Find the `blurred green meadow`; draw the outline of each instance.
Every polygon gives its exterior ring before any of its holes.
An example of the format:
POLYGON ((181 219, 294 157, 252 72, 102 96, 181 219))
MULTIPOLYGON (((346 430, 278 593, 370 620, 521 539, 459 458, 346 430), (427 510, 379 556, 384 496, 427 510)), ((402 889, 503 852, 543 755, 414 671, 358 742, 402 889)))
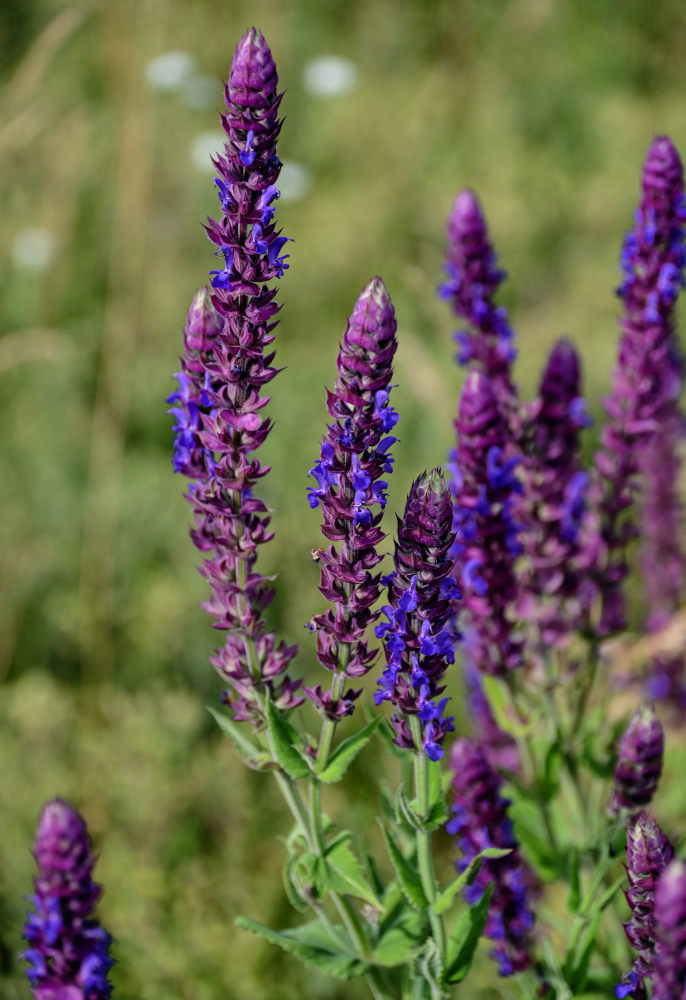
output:
MULTIPOLYGON (((272 47, 286 93, 280 154, 289 170, 277 214, 290 243, 291 268, 281 281, 278 362, 287 369, 273 384, 274 431, 265 449, 273 470, 262 491, 274 509, 276 537, 264 553, 263 569, 281 574, 270 622, 287 640, 303 642, 298 668, 311 682, 319 675, 305 621, 323 606, 309 549, 319 544, 319 520, 305 502, 306 473, 316 456, 325 417, 324 386, 333 382, 337 344, 355 297, 373 274, 382 274, 397 308, 399 324, 395 404, 401 415, 390 508, 400 508, 412 477, 447 455, 461 376, 452 362, 452 317, 434 293, 441 276, 444 220, 457 189, 472 185, 482 199, 508 280, 503 295, 519 335, 518 381, 531 394, 548 349, 561 333, 573 337, 583 350, 590 408, 598 416, 616 351, 616 259, 637 198, 640 164, 654 132, 667 132, 686 150, 684 106, 686 7, 681 0, 183 0, 116 0, 70 4, 52 0, 6 0, 0 7, 0 417, 0 994, 9 1000, 29 994, 19 962, 21 923, 33 865, 29 849, 41 803, 59 793, 84 813, 101 856, 102 918, 117 939, 113 977, 119 1000, 288 1000, 365 995, 356 984, 333 984, 232 926, 239 912, 279 927, 291 919, 279 875, 287 822, 268 778, 242 769, 203 707, 216 702, 221 685, 206 661, 216 639, 200 606, 206 592, 187 533, 190 513, 170 464, 171 419, 165 412, 188 303, 215 263, 200 222, 218 207, 208 155, 220 142, 216 112, 235 43, 251 23, 261 28, 272 47), (335 55, 344 82, 335 87, 317 59, 335 55)), ((347 799, 335 790, 329 808, 368 827, 376 805, 366 757, 354 768, 347 799)), ((508 996, 485 961, 470 994, 482 999, 508 996)), ((660 815, 678 825, 680 802, 676 784, 661 797, 660 815)), ((674 745, 668 767, 677 775, 685 752, 674 745)))

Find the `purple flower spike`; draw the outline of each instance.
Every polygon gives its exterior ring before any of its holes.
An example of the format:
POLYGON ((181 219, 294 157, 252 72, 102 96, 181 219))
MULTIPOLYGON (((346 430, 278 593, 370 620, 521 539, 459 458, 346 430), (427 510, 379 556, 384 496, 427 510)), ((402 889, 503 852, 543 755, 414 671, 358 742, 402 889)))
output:
POLYGON ((629 513, 638 484, 642 457, 652 445, 656 431, 672 413, 681 385, 681 372, 676 352, 673 322, 675 300, 684 282, 684 223, 686 219, 682 165, 677 151, 667 136, 657 136, 650 147, 643 170, 643 193, 634 228, 626 236, 622 256, 624 279, 618 293, 624 304, 618 360, 609 397, 604 401, 609 419, 602 433, 602 446, 596 457, 595 479, 592 485, 591 504, 594 516, 584 542, 584 562, 593 571, 602 602, 598 633, 605 634, 624 629, 626 622, 623 582, 629 572, 624 550, 637 531, 629 513))
POLYGON ((280 128, 276 67, 264 37, 253 27, 239 41, 225 88, 226 112, 220 117, 227 138, 223 153, 213 160, 219 176, 215 181, 222 213, 218 220, 208 220, 206 230, 225 266, 215 273, 211 292, 196 296, 187 323, 181 390, 171 400, 178 403, 175 467, 195 480, 187 496, 194 508, 196 524, 190 535, 200 551, 208 555, 201 570, 211 586, 211 597, 205 607, 215 620, 215 627, 226 632, 226 641, 210 660, 229 687, 221 697, 233 710, 235 720, 263 725, 265 696, 284 712, 302 702, 296 683, 284 673, 298 649, 278 642, 265 628, 263 613, 274 595, 269 583, 256 569, 258 547, 271 539, 269 508, 252 491, 268 470, 255 455, 271 431, 271 421, 261 413, 270 400, 262 390, 277 374, 272 346, 279 307, 267 282, 280 276, 287 265, 281 253, 285 240, 275 228, 273 203, 279 193, 276 184, 281 165, 275 150, 280 128))
POLYGON ((494 885, 484 934, 495 942, 490 956, 496 961, 501 975, 509 976, 531 967, 531 933, 534 922, 534 914, 527 898, 527 887, 531 879, 520 854, 508 814, 509 801, 502 796, 500 779, 488 762, 481 748, 472 740, 460 739, 454 744, 451 754, 454 799, 453 816, 446 828, 449 834, 457 836, 461 858, 456 864, 458 872, 464 871, 477 854, 489 847, 510 849, 511 853, 502 858, 483 861, 475 881, 465 892, 467 903, 475 904, 490 884, 494 885))
POLYGON ((436 469, 419 477, 412 485, 407 499, 404 516, 398 519, 398 531, 394 557, 395 571, 387 578, 389 604, 382 609, 387 621, 377 626, 374 633, 385 642, 387 667, 379 681, 375 699, 377 704, 388 699, 397 709, 391 720, 396 734, 395 743, 404 748, 417 750, 410 731, 410 717, 417 716, 422 724, 422 747, 431 760, 436 760, 443 756, 442 743, 446 734, 453 731, 453 719, 444 715, 447 698, 440 698, 445 688, 441 683, 448 664, 453 663, 456 634, 445 625, 456 617, 455 603, 461 596, 451 573, 452 563, 449 553, 454 538, 451 528, 452 513, 449 487, 441 471, 436 469))
MULTIPOLYGON (((682 603, 686 576, 686 553, 683 541, 684 513, 679 490, 680 468, 679 444, 683 436, 683 419, 675 408, 671 419, 666 419, 654 436, 650 447, 642 457, 641 535, 639 553, 643 589, 647 610, 646 627, 648 632, 656 632, 665 627, 682 603)), ((682 712, 686 706, 686 662, 683 655, 659 655, 653 660, 646 680, 648 697, 667 701, 682 712)))
POLYGON ((507 312, 504 307, 496 306, 493 299, 506 273, 497 267, 496 255, 490 240, 481 206, 473 191, 466 189, 458 194, 449 217, 447 230, 446 271, 448 279, 439 289, 439 294, 450 302, 457 316, 467 321, 472 331, 458 331, 456 339, 459 346, 458 359, 460 364, 475 363, 478 368, 491 379, 496 396, 509 413, 515 404, 516 393, 511 376, 511 366, 516 354, 514 347, 514 333, 509 324, 507 312))
POLYGON ((542 647, 565 647, 581 614, 579 573, 576 564, 580 550, 582 521, 585 514, 588 476, 581 468, 579 451, 581 430, 590 424, 580 392, 581 373, 577 352, 569 340, 561 339, 553 348, 544 371, 538 397, 528 409, 524 432, 523 494, 516 510, 523 526, 520 537, 525 556, 518 574, 520 584, 516 607, 521 620, 536 621, 542 647))
POLYGON ((517 592, 513 562, 520 551, 519 526, 514 517, 514 502, 522 487, 515 475, 516 459, 506 457, 510 437, 503 413, 498 405, 492 384, 482 372, 471 371, 465 382, 455 425, 459 444, 451 456, 452 485, 456 539, 453 554, 465 594, 465 605, 468 624, 473 635, 472 660, 479 669, 488 674, 503 674, 521 663, 522 642, 515 634, 509 611, 517 592))
POLYGON ((610 809, 611 814, 615 814, 623 810, 633 813, 649 804, 652 799, 661 775, 664 743, 664 735, 662 726, 652 705, 646 704, 639 707, 633 716, 620 742, 618 760, 614 774, 614 781, 610 809))
MULTIPOLYGON (((386 481, 380 477, 391 471, 393 460, 388 450, 397 439, 389 434, 399 417, 388 401, 396 345, 396 321, 391 299, 381 279, 376 276, 361 293, 348 322, 338 354, 338 376, 333 390, 327 392, 327 406, 332 421, 322 442, 320 457, 309 473, 317 485, 308 489, 310 507, 321 507, 323 518, 322 533, 333 543, 320 554, 321 592, 333 607, 314 617, 319 662, 327 669, 350 678, 358 678, 369 672, 377 651, 370 648, 364 636, 367 626, 379 617, 372 609, 379 596, 380 574, 372 572, 382 558, 377 548, 385 537, 380 525, 386 503, 386 481)), ((322 714, 334 721, 350 713, 361 690, 350 689, 339 704, 316 687, 305 691, 322 714)))
POLYGON ((184 334, 184 355, 181 359, 181 371, 176 376, 180 387, 166 399, 175 406, 170 412, 176 416, 173 465, 175 472, 179 472, 192 479, 203 481, 213 472, 211 452, 203 446, 200 438, 203 416, 211 413, 211 407, 207 391, 210 385, 206 364, 212 359, 214 345, 222 329, 223 323, 213 308, 208 290, 202 288, 194 297, 188 313, 184 334))
POLYGON ((29 963, 27 973, 35 1000, 99 1000, 110 997, 112 989, 106 978, 113 961, 109 956, 110 936, 94 919, 93 913, 102 889, 91 879, 94 863, 86 826, 82 818, 59 798, 45 805, 41 814, 34 849, 39 875, 34 880, 33 910, 27 914, 24 936, 29 945, 21 957, 29 963))
POLYGON ((686 990, 686 863, 680 860, 673 860, 660 875, 655 894, 655 951, 653 989, 652 1000, 683 1000, 686 990))
POLYGON ((655 939, 655 888, 660 874, 673 858, 672 845, 657 823, 642 810, 627 828, 627 856, 626 871, 629 885, 625 893, 631 912, 631 919, 623 926, 629 942, 637 954, 632 970, 614 990, 617 998, 645 996, 644 980, 651 981, 653 973, 655 939))

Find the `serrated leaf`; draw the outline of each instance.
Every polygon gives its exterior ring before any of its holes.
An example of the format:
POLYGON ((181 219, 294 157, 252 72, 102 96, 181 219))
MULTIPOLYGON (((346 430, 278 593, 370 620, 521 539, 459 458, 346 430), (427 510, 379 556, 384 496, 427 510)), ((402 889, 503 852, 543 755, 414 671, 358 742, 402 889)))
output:
POLYGON ((332 783, 340 780, 349 766, 358 754, 368 742, 381 721, 381 717, 377 717, 370 722, 357 733, 342 742, 337 748, 329 760, 326 766, 319 775, 319 779, 325 783, 332 783))
POLYGON ((373 960, 376 964, 391 967, 404 964, 412 959, 423 942, 426 931, 426 921, 422 914, 409 910, 401 910, 392 924, 381 935, 374 949, 373 960))
POLYGON ((383 909, 383 904, 366 880, 362 866, 360 862, 353 852, 350 843, 352 837, 351 833, 346 832, 338 837, 327 850, 324 861, 326 865, 331 886, 334 891, 345 894, 350 894, 360 897, 378 909, 383 909))
POLYGON ((465 885, 472 884, 479 871, 482 861, 492 859, 502 858, 510 854, 512 849, 487 848, 474 858, 463 872, 441 892, 430 908, 439 916, 449 910, 458 894, 465 885))
POLYGON ((420 875, 413 866, 404 856, 389 832, 383 827, 384 835, 391 860, 401 888, 410 905, 419 910, 424 910, 429 906, 422 885, 420 875))
POLYGON ((402 786, 399 786, 395 799, 396 815, 398 822, 404 821, 411 829, 418 830, 423 830, 423 824, 422 818, 418 816, 408 798, 402 786))
POLYGON ((293 779, 303 778, 311 774, 310 768, 298 751, 294 744, 298 738, 293 729, 279 713, 270 701, 267 701, 267 721, 270 739, 270 744, 273 749, 275 758, 282 769, 293 779))
POLYGON ((241 756, 246 760, 252 763, 256 762, 262 754, 260 748, 256 747, 241 729, 240 724, 235 722, 227 716, 216 711, 213 707, 207 706, 207 710, 215 720, 221 730, 241 756))
POLYGON ((450 936, 446 977, 448 983, 459 983, 465 978, 472 964, 478 943, 486 924, 491 895, 494 887, 492 882, 487 888, 479 901, 461 916, 450 936))
MULTIPOLYGON (((237 926, 256 934, 296 956, 307 965, 313 966, 336 978, 349 979, 364 975, 369 969, 368 965, 352 955, 342 951, 335 941, 329 936, 317 920, 296 928, 279 932, 246 917, 237 917, 236 922, 237 926)), ((344 929, 340 928, 341 937, 345 936, 344 929)))

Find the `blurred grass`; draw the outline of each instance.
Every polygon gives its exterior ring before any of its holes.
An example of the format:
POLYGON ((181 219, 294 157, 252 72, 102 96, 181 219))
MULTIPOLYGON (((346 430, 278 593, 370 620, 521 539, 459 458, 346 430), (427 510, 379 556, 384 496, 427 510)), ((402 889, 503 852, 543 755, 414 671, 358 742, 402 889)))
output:
MULTIPOLYGON (((180 49, 195 55, 199 71, 216 79, 216 105, 237 37, 255 22, 271 43, 287 93, 281 156, 310 170, 312 185, 302 200, 278 203, 294 266, 282 280, 278 361, 288 369, 273 385, 275 431, 264 451, 274 470, 264 485, 277 533, 262 565, 282 575, 272 622, 288 639, 304 642, 299 668, 314 676, 313 648, 301 626, 321 605, 309 551, 318 541, 318 518, 304 504, 305 475, 315 456, 324 419, 324 385, 333 381, 336 347, 352 302, 369 276, 382 274, 398 310, 397 400, 402 422, 390 502, 399 508, 412 476, 446 456, 460 377, 452 362, 451 317, 434 295, 441 272, 444 218, 456 191, 468 183, 482 196, 502 262, 511 275, 502 295, 519 333, 518 378, 531 393, 548 348, 562 332, 582 347, 592 410, 607 387, 616 347, 616 258, 637 197, 640 164, 653 132, 668 131, 684 149, 683 102, 686 7, 678 0, 354 0, 192 0, 125 0, 70 4, 49 0, 8 0, 0 9, 0 164, 5 198, 0 227, 0 463, 0 679, 2 842, 0 846, 0 965, 10 997, 26 995, 16 965, 20 900, 30 881, 29 841, 42 800, 59 792, 84 809, 102 852, 100 876, 107 886, 105 910, 120 944, 115 976, 120 997, 292 998, 306 988, 319 997, 354 994, 308 975, 231 927, 237 911, 279 924, 287 919, 278 872, 281 850, 270 837, 282 818, 267 781, 239 769, 204 719, 201 705, 220 690, 205 660, 214 638, 198 605, 205 593, 186 530, 190 514, 170 465, 170 419, 164 413, 187 304, 213 263, 199 223, 217 207, 210 174, 197 171, 188 152, 195 137, 217 129, 215 108, 189 109, 180 94, 155 91, 146 84, 145 67, 157 54, 180 49), (360 71, 357 89, 332 101, 312 97, 302 85, 306 60, 332 53, 350 58, 360 71), (52 232, 57 250, 49 270, 20 268, 12 251, 23 228, 37 226, 52 232)), ((338 804, 339 810, 374 808, 368 793, 338 804)))

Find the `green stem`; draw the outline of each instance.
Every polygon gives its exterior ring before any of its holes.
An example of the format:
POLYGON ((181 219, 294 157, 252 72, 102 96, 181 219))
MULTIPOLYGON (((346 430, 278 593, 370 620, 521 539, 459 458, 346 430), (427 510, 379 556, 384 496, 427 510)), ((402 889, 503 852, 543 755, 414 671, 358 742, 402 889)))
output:
MULTIPOLYGON (((417 859, 422 886, 429 905, 428 913, 433 937, 437 947, 441 968, 445 968, 447 948, 445 925, 442 917, 434 913, 431 907, 438 895, 438 888, 435 877, 431 847, 431 832, 425 829, 418 829, 416 835, 417 859)), ((422 747, 421 722, 415 715, 410 718, 411 731, 415 745, 414 762, 414 775, 417 810, 421 818, 426 821, 429 817, 430 809, 428 771, 428 759, 422 747)))

